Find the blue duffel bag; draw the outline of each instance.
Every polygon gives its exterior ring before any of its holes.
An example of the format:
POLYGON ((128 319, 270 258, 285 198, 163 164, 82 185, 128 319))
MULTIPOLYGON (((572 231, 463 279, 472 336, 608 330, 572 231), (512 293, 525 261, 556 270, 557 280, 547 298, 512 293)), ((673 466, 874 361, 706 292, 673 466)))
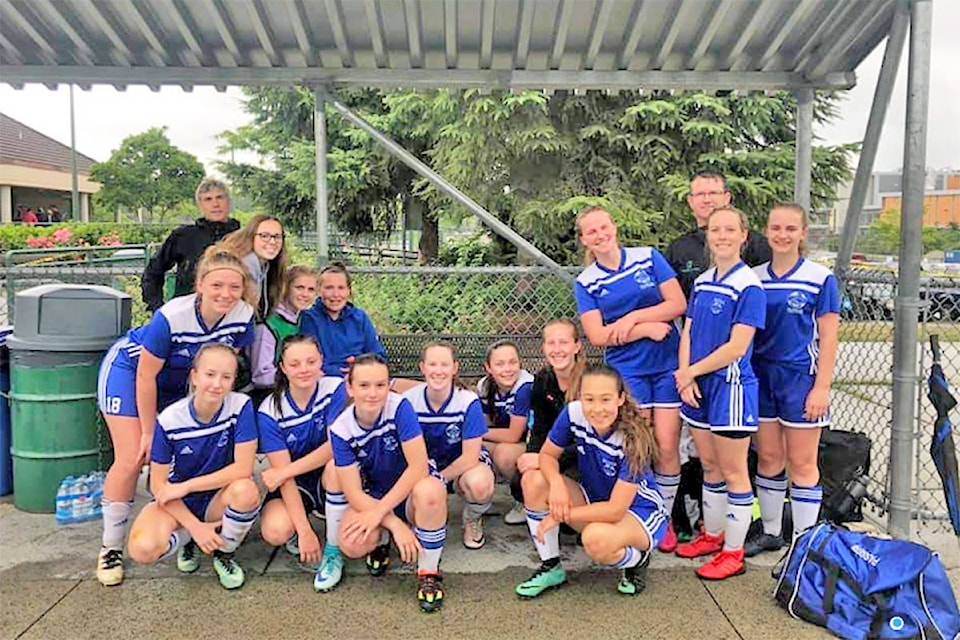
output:
POLYGON ((824 522, 803 533, 793 544, 785 557, 774 593, 775 598, 792 616, 826 628, 839 637, 860 640, 871 638, 921 638, 929 640, 953 640, 960 635, 960 613, 945 570, 938 556, 924 546, 907 541, 882 539, 824 522))

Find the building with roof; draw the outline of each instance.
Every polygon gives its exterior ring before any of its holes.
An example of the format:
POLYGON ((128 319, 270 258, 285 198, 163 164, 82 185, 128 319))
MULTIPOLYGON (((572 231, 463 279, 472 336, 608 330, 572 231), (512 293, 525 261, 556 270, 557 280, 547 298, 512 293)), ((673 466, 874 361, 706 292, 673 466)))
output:
POLYGON ((0 222, 6 223, 18 221, 18 210, 30 208, 37 213, 41 207, 46 211, 56 208, 62 220, 89 221, 89 196, 97 192, 102 185, 90 179, 90 169, 95 160, 78 152, 76 156, 80 202, 80 212, 72 212, 72 171, 71 148, 10 117, 0 113, 0 222))

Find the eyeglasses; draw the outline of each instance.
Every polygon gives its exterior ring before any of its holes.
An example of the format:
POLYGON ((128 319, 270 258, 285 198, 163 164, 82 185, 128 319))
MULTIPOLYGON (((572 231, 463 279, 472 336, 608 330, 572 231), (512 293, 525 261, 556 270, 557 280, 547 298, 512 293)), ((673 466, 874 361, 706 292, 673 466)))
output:
POLYGON ((712 191, 704 192, 690 193, 690 197, 694 198, 698 198, 709 197, 711 198, 720 196, 728 192, 724 190, 725 191, 712 191))
POLYGON ((284 233, 274 234, 264 232, 260 232, 255 235, 265 243, 273 242, 278 243, 282 243, 284 239, 284 233))

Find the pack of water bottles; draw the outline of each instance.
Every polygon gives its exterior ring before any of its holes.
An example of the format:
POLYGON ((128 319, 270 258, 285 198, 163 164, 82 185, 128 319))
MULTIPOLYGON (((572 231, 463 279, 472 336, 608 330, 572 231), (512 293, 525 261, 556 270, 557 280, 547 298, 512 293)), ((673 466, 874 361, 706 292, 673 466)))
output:
POLYGON ((63 479, 57 491, 55 515, 57 524, 71 524, 96 519, 102 517, 102 497, 105 472, 97 471, 79 477, 69 476, 63 479))

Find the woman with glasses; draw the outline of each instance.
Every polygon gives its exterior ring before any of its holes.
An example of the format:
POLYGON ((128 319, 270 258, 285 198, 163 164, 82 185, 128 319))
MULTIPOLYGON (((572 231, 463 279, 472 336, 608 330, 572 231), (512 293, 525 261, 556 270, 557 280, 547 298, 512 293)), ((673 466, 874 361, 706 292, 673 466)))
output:
POLYGON ((252 275, 256 288, 257 296, 256 308, 258 321, 262 322, 277 305, 280 300, 282 286, 287 264, 284 229, 279 219, 271 215, 257 214, 244 227, 228 235, 220 244, 222 248, 239 256, 252 275))

